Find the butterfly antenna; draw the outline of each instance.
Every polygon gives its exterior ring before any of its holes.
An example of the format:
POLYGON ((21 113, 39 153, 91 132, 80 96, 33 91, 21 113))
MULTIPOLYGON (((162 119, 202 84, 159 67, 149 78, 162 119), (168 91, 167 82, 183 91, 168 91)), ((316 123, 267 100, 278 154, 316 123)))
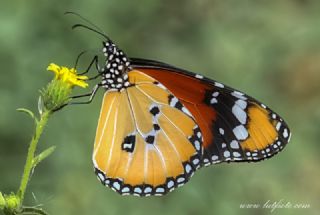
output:
POLYGON ((102 36, 108 40, 111 41, 109 37, 103 33, 102 33, 99 31, 86 25, 80 24, 76 24, 72 26, 72 29, 80 28, 78 27, 84 28, 88 30, 92 31, 102 36))
POLYGON ((72 11, 68 11, 63 14, 68 15, 70 15, 68 14, 73 15, 79 17, 81 19, 94 27, 99 31, 105 33, 101 28, 92 22, 88 19, 82 16, 78 13, 72 11))
POLYGON ((101 35, 107 39, 110 40, 110 39, 104 32, 104 31, 92 22, 86 18, 85 18, 79 14, 75 12, 69 11, 68 11, 63 14, 68 15, 73 15, 78 17, 87 23, 92 26, 92 27, 85 25, 81 24, 77 24, 72 26, 72 29, 74 29, 78 27, 82 27, 92 31, 99 34, 100 35, 101 35), (93 27, 95 28, 92 28, 93 27))

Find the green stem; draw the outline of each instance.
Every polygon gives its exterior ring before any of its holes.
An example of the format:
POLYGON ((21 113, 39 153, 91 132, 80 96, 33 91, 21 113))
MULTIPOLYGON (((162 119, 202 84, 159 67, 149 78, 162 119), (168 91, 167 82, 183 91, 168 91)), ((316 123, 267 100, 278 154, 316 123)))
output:
POLYGON ((28 152, 26 161, 19 189, 18 188, 17 197, 18 195, 20 201, 20 205, 22 205, 24 198, 25 193, 30 177, 31 172, 33 168, 34 167, 33 162, 35 155, 35 153, 39 139, 48 120, 52 112, 48 111, 46 111, 41 114, 39 122, 37 123, 35 133, 32 139, 28 149, 28 152))

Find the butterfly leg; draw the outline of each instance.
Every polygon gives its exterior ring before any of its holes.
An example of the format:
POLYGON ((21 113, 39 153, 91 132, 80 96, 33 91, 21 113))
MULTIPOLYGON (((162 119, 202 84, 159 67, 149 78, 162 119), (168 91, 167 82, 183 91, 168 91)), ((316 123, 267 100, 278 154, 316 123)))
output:
POLYGON ((87 101, 81 102, 71 102, 67 104, 87 104, 91 103, 99 88, 100 86, 101 88, 101 84, 97 84, 90 93, 84 94, 82 95, 72 96, 71 99, 86 97, 90 97, 89 98, 87 101))
POLYGON ((101 85, 99 84, 97 84, 90 93, 69 97, 72 99, 85 97, 89 97, 90 98, 86 101, 78 102, 69 102, 65 104, 62 105, 54 110, 53 110, 54 112, 59 110, 68 105, 86 104, 90 104, 92 101, 98 90, 101 85))
POLYGON ((88 51, 81 51, 83 52, 79 53, 76 59, 74 67, 76 69, 78 65, 78 61, 79 62, 81 56, 87 52, 88 51))
MULTIPOLYGON (((96 68, 99 73, 100 76, 100 69, 98 63, 98 57, 99 56, 95 55, 89 65, 85 72, 79 74, 79 75, 83 75, 89 72, 89 71, 93 65, 94 64, 96 68)), ((80 53, 77 59, 77 60, 76 64, 78 61, 78 59, 84 52, 80 53)), ((91 80, 93 79, 88 79, 91 80)))
POLYGON ((102 75, 102 73, 100 73, 95 76, 88 79, 88 81, 93 80, 94 80, 102 75))

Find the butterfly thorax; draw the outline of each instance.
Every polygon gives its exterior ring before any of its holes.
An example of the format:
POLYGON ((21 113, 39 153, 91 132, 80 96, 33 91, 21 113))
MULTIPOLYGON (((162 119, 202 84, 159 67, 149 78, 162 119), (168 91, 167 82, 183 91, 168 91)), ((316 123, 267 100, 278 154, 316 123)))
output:
POLYGON ((123 53, 123 51, 118 48, 115 44, 110 41, 106 42, 103 42, 103 48, 102 50, 106 58, 105 64, 101 70, 102 76, 102 82, 101 80, 102 87, 106 88, 108 90, 114 89, 120 91, 130 86, 127 73, 130 69, 130 63, 127 56, 123 53))

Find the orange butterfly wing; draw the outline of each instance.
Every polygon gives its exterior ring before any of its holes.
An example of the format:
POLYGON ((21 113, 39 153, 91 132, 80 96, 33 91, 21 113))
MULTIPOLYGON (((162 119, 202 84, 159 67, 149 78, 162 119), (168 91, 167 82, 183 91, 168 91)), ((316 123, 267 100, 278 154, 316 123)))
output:
POLYGON ((282 149, 289 141, 291 134, 287 125, 281 117, 263 104, 252 98, 238 91, 213 80, 159 62, 136 59, 132 59, 132 64, 134 68, 154 78, 166 87, 185 105, 194 117, 201 130, 203 137, 203 145, 204 149, 203 160, 204 165, 226 161, 257 161, 271 157, 282 149))
POLYGON ((128 74, 130 86, 117 91, 109 91, 105 93, 96 134, 93 157, 96 174, 101 182, 122 195, 134 194, 139 196, 162 195, 186 183, 196 170, 203 166, 223 162, 258 161, 272 156, 282 150, 289 140, 291 135, 288 127, 281 117, 258 101, 240 92, 215 81, 206 78, 159 62, 136 59, 130 59, 131 65, 128 74))
POLYGON ((172 104, 179 104, 178 99, 174 96, 163 86, 154 82, 156 80, 145 74, 138 71, 133 70, 128 73, 130 86, 120 91, 108 91, 105 93, 96 133, 93 157, 93 161, 97 176, 102 183, 119 193, 123 195, 133 194, 139 196, 162 195, 187 182, 195 170, 200 167, 200 159, 202 140, 198 136, 202 136, 194 119, 182 104, 178 109, 172 104))

